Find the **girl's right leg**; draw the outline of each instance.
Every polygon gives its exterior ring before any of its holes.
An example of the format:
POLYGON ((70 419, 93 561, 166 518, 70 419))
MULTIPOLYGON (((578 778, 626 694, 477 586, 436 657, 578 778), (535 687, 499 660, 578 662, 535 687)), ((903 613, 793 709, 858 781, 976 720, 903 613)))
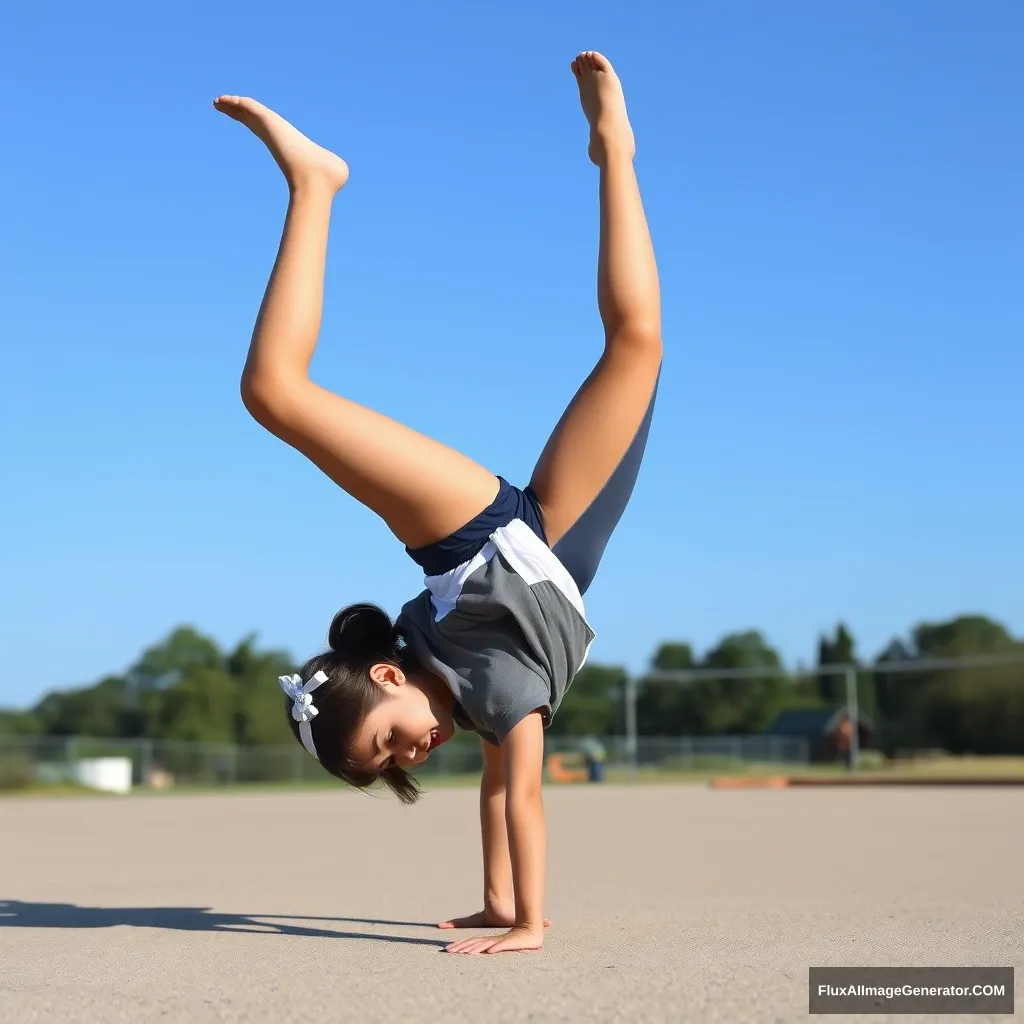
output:
POLYGON ((315 385, 307 375, 320 330, 329 221, 333 200, 349 176, 343 160, 312 142, 277 114, 248 97, 221 96, 214 107, 250 128, 267 146, 287 178, 290 200, 280 249, 257 320, 242 380, 243 401, 257 421, 310 459, 347 492, 382 517, 394 534, 409 548, 419 548, 449 536, 489 505, 498 491, 497 477, 464 455, 390 419, 315 385))
POLYGON ((609 61, 601 54, 586 51, 571 63, 591 130, 589 155, 599 169, 600 240, 598 266, 598 303, 605 334, 604 349, 596 365, 557 424, 535 468, 530 485, 541 507, 548 541, 583 593, 591 583, 609 538, 623 512, 637 478, 650 426, 662 358, 660 291, 655 257, 633 164, 635 146, 621 85, 609 61))

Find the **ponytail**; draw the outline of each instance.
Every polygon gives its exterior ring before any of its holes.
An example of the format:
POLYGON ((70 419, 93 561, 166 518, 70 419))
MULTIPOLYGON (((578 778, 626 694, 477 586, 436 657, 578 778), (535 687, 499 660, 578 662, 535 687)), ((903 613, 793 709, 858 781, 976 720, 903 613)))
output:
POLYGON ((332 652, 349 665, 395 660, 398 650, 398 636, 389 616, 380 608, 371 604, 364 603, 347 606, 335 615, 328 633, 328 642, 332 652))

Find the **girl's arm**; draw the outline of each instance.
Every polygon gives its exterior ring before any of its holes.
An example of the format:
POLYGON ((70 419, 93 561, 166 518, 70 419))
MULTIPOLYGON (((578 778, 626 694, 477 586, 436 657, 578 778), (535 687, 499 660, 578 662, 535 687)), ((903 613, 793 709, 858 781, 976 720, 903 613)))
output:
POLYGON ((506 821, 506 784, 502 749, 482 740, 484 763, 480 794, 480 812, 484 867, 484 915, 486 924, 505 925, 515 922, 515 896, 506 821))
POLYGON ((511 865, 505 817, 505 779, 501 748, 481 739, 480 743, 483 757, 483 771, 481 779, 479 802, 484 874, 484 909, 470 915, 441 922, 439 928, 450 929, 511 926, 515 921, 515 904, 511 865))
MULTIPOLYGON (((506 817, 506 784, 502 749, 482 739, 483 768, 479 799, 484 871, 484 909, 468 916, 440 922, 439 927, 443 929, 494 927, 510 927, 516 923, 515 898, 506 817)), ((551 922, 545 918, 544 926, 549 927, 551 922)))
MULTIPOLYGON (((543 943, 544 919, 543 913, 546 861, 546 831, 541 791, 543 764, 543 726, 540 714, 535 711, 513 728, 500 748, 505 780, 504 815, 512 873, 515 913, 513 926, 505 935, 462 940, 447 947, 450 952, 478 953, 541 948, 543 943)), ((496 811, 492 805, 484 819, 484 797, 482 788, 481 797, 482 826, 497 825, 490 816, 496 811)))
POLYGON ((543 940, 543 910, 546 864, 546 827, 542 799, 543 753, 544 745, 541 713, 534 712, 512 729, 501 746, 506 782, 505 816, 511 859, 516 912, 515 927, 525 929, 536 936, 538 949, 543 940))

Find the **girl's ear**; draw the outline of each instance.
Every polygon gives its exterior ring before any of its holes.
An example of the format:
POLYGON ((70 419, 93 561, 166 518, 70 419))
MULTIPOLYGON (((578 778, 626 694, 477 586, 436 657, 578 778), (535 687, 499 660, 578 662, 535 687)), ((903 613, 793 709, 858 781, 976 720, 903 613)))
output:
POLYGON ((402 686, 406 683, 406 677, 400 668, 393 664, 382 662, 373 665, 369 671, 369 676, 373 682, 386 689, 402 686))

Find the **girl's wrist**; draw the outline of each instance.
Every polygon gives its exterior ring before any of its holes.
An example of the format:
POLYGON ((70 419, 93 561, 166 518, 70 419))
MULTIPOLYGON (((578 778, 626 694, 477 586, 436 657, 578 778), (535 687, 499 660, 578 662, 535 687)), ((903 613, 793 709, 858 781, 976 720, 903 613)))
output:
POLYGON ((531 920, 521 920, 517 917, 514 924, 515 928, 537 934, 543 934, 544 930, 543 917, 538 923, 531 920))

